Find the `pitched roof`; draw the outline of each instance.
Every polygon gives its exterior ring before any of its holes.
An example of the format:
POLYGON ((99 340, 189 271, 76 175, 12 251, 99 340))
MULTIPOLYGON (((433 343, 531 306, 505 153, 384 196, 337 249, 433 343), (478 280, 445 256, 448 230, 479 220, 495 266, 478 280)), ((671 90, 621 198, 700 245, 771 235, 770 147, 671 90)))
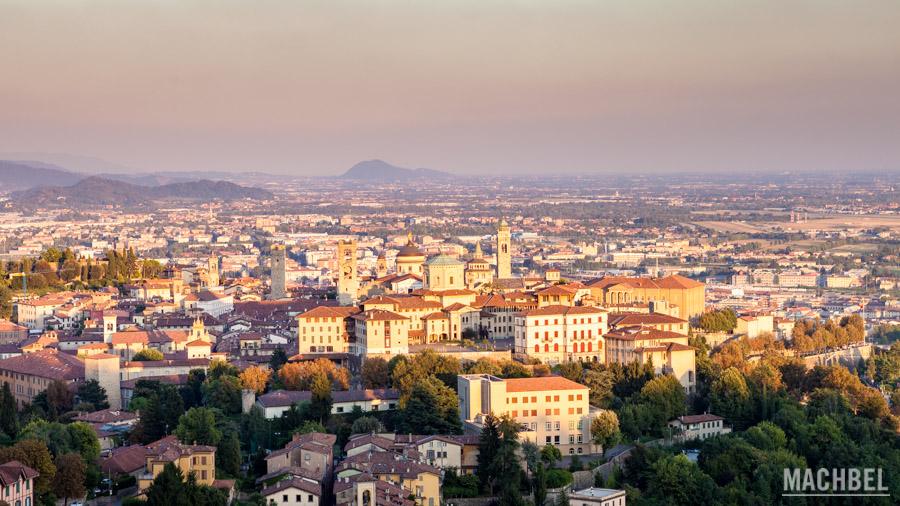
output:
POLYGON ((7 486, 15 483, 23 479, 30 479, 35 478, 40 475, 37 471, 17 461, 14 460, 0 465, 0 485, 7 486))
POLYGON ((35 352, 0 360, 0 370, 4 370, 22 374, 55 380, 68 381, 84 379, 84 365, 77 357, 51 349, 45 349, 35 352))
POLYGON ((504 380, 506 384, 506 392, 512 392, 546 391, 559 390, 576 390, 587 389, 588 387, 577 383, 561 376, 547 376, 543 377, 519 378, 512 378, 504 380))

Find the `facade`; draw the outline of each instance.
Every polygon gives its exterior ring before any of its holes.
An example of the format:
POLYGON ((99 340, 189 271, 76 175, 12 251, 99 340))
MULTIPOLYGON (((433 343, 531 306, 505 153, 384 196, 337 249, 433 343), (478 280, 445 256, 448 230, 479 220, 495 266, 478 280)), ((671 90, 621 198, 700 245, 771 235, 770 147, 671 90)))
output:
POLYGON ((425 289, 437 291, 450 290, 460 290, 466 288, 465 279, 465 263, 446 255, 439 255, 428 260, 425 264, 425 289))
POLYGON ((620 328, 605 335, 606 359, 608 363, 619 363, 625 365, 635 362, 641 364, 652 363, 656 374, 673 374, 689 394, 694 392, 696 384, 695 363, 695 349, 688 345, 688 337, 677 333, 658 330, 651 327, 636 326, 620 328))
POLYGON ((17 407, 21 408, 25 403, 30 404, 35 396, 46 389, 49 384, 54 381, 61 381, 67 384, 73 384, 83 381, 85 374, 84 364, 75 356, 59 352, 53 349, 46 349, 13 357, 0 361, 0 382, 10 383, 10 388, 16 400, 17 407))
MULTIPOLYGON (((392 389, 376 389, 372 390, 358 390, 336 391, 332 392, 332 414, 351 413, 355 407, 359 407, 363 412, 392 410, 396 408, 400 396, 399 391, 392 389)), ((263 410, 264 416, 268 419, 278 418, 292 406, 298 403, 308 401, 312 398, 311 391, 298 391, 277 390, 261 395, 254 403, 263 410)))
POLYGON ((359 312, 359 308, 342 306, 337 307, 327 306, 318 306, 296 317, 298 325, 298 352, 303 354, 330 353, 350 353, 350 334, 355 331, 355 326, 351 317, 359 312))
POLYGON ((11 506, 33 506, 34 480, 40 475, 37 471, 17 461, 13 460, 0 465, 0 500, 11 506))
POLYGON ((286 255, 285 246, 280 244, 276 244, 271 246, 271 276, 270 299, 275 300, 286 298, 285 267, 286 255))
POLYGON ((475 290, 490 284, 493 279, 494 274, 488 261, 483 258, 483 254, 480 242, 477 242, 476 249, 473 258, 466 263, 465 274, 466 289, 475 290))
POLYGON ((16 344, 20 343, 28 338, 28 328, 12 322, 8 320, 0 319, 0 344, 16 344))
POLYGON ((388 356, 409 353, 409 344, 410 322, 409 318, 393 312, 379 309, 371 309, 353 316, 355 323, 355 345, 352 353, 361 356, 373 355, 380 356, 388 356))
POLYGON ((495 415, 508 414, 522 425, 521 438, 535 442, 539 446, 551 444, 559 448, 563 455, 591 454, 595 449, 590 436, 591 417, 588 387, 558 376, 506 379, 484 374, 458 375, 458 392, 460 407, 460 416, 468 433, 480 431, 485 416, 491 413, 495 415))
POLYGON ((174 436, 168 436, 146 446, 144 472, 138 477, 138 487, 141 492, 145 491, 156 477, 162 472, 166 464, 171 463, 178 467, 185 476, 193 472, 198 484, 212 486, 215 481, 215 458, 216 448, 212 446, 183 444, 174 436))
POLYGON ((541 307, 519 313, 515 316, 515 352, 551 365, 572 361, 591 362, 605 362, 603 336, 607 330, 607 314, 605 310, 593 307, 556 305, 541 307))
POLYGON ((380 480, 388 482, 408 491, 407 496, 414 495, 416 503, 425 506, 441 506, 441 471, 437 468, 400 455, 389 452, 364 452, 345 458, 337 468, 335 474, 338 481, 362 474, 370 475, 380 480))
POLYGON ((699 415, 685 415, 668 422, 669 427, 673 428, 673 437, 681 441, 695 439, 704 440, 722 434, 731 433, 731 428, 724 426, 724 419, 720 416, 709 414, 701 414, 699 415))
POLYGON ((318 506, 321 502, 322 489, 321 485, 314 480, 300 477, 293 478, 279 481, 272 485, 263 489, 261 493, 266 505, 283 506, 318 506))
POLYGON ((605 307, 643 303, 648 303, 652 301, 664 301, 671 306, 677 306, 680 311, 680 316, 688 319, 702 314, 705 308, 705 284, 679 275, 673 275, 661 278, 605 277, 588 283, 594 300, 605 307))
POLYGON ((511 241, 511 235, 509 226, 505 219, 501 219, 498 228, 496 235, 496 265, 497 271, 495 276, 499 279, 507 279, 512 277, 511 270, 511 256, 512 252, 511 241))

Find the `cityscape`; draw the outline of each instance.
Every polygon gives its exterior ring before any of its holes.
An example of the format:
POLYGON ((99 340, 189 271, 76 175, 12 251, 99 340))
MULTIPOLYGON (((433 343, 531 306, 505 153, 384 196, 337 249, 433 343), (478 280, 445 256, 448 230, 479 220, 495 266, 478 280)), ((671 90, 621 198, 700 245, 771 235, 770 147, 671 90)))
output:
MULTIPOLYGON (((785 7, 800 33, 796 41, 766 14, 693 2, 679 14, 656 2, 587 6, 577 2, 404 5, 400 2, 261 2, 258 12, 241 2, 121 5, 0 1, 0 63, 14 74, 0 90, 0 148, 0 506, 166 505, 243 506, 576 506, 900 504, 900 118, 895 91, 900 85, 897 5, 875 2, 871 14, 841 6, 785 7), (818 115, 792 103, 772 117, 758 96, 728 96, 735 110, 744 97, 756 107, 757 124, 722 103, 725 87, 695 85, 716 128, 688 117, 671 130, 655 130, 669 120, 629 105, 651 128, 613 150, 603 146, 619 138, 592 121, 621 121, 580 84, 618 89, 597 68, 630 69, 588 42, 619 41, 635 56, 647 48, 615 29, 594 40, 605 15, 642 34, 653 26, 656 61, 639 63, 647 83, 683 75, 664 61, 667 43, 699 49, 725 73, 732 70, 707 38, 723 36, 698 21, 723 15, 722 23, 758 28, 785 45, 781 53, 760 42, 750 67, 769 70, 779 105, 796 99, 792 85, 820 75, 801 54, 825 58, 834 22, 867 36, 834 53, 834 74, 859 61, 858 88, 879 104, 845 101, 818 115), (384 65, 352 93, 330 81, 374 63, 384 65), (321 43, 339 25, 382 37, 321 43), (319 82, 276 59, 295 49, 298 68, 328 69, 319 82), (780 78, 774 61, 782 57, 810 74, 780 78), (811 136, 794 136, 782 120, 793 112, 811 136), (855 135, 837 136, 827 126, 844 117, 855 135), (51 62, 60 70, 59 81, 42 80, 51 62), (474 42, 443 23, 467 25, 474 42), (549 73, 532 72, 528 51, 549 73), (440 79, 445 69, 459 70, 452 84, 440 79), (567 59, 578 45, 587 65, 567 59), (574 107, 565 94, 591 99, 574 107), (72 51, 57 42, 74 33, 72 51), (746 134, 747 150, 730 145, 746 134), (134 83, 150 77, 151 92, 134 83), (466 120, 455 116, 471 100, 466 120)), ((685 88, 658 95, 651 84, 631 90, 658 110, 684 110, 685 88)), ((810 94, 834 106, 828 82, 810 94)))

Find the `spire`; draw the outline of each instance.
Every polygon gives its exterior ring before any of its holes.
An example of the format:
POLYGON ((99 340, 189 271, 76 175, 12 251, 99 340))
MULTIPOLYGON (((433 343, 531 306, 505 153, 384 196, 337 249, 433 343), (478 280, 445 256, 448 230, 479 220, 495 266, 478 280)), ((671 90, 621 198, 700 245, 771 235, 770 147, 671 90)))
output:
POLYGON ((408 235, 408 241, 407 245, 413 246, 415 245, 413 241, 413 235, 411 231, 408 231, 407 237, 408 235))
POLYGON ((478 241, 477 243, 476 241, 476 246, 474 256, 474 258, 479 259, 483 257, 482 247, 481 249, 480 241, 478 241))

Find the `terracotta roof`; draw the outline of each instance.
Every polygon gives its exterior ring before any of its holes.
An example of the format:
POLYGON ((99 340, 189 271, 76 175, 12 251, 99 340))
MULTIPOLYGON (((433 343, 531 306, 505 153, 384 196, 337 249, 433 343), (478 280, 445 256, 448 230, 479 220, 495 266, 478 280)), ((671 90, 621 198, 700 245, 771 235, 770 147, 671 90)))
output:
POLYGON ((21 480, 33 479, 39 476, 39 473, 35 470, 17 461, 14 460, 0 465, 0 485, 5 486, 11 485, 21 480))
POLYGON ((355 306, 318 306, 297 316, 298 319, 330 317, 343 319, 360 312, 359 308, 355 306))
POLYGON ((690 424, 706 422, 724 420, 722 417, 716 415, 710 414, 702 414, 698 415, 686 415, 678 417, 677 420, 681 421, 684 424, 690 424))
POLYGON ((129 474, 144 468, 146 463, 146 449, 141 445, 132 445, 113 449, 108 457, 101 460, 101 469, 104 475, 129 474))
POLYGON ((377 309, 372 309, 353 316, 354 319, 365 321, 385 321, 408 320, 408 318, 406 317, 390 311, 377 309))
POLYGON ((573 314, 603 314, 607 311, 596 307, 586 306, 575 306, 551 305, 549 306, 541 307, 534 309, 523 311, 519 315, 526 316, 561 315, 567 316, 573 314))
POLYGON ((659 313, 617 313, 609 315, 609 326, 619 326, 664 324, 680 324, 687 323, 687 321, 676 317, 659 313))
POLYGON ((609 332, 603 337, 608 339, 631 340, 639 340, 650 339, 654 340, 665 339, 674 339, 678 338, 685 339, 685 335, 674 332, 659 330, 652 327, 633 326, 629 327, 621 327, 615 330, 609 332))
POLYGON ((288 480, 282 480, 271 486, 263 489, 260 493, 263 497, 266 497, 292 488, 296 489, 319 496, 321 495, 321 485, 311 480, 296 477, 288 480))
POLYGON ((4 370, 22 374, 55 380, 70 381, 84 379, 84 365, 79 359, 72 355, 65 354, 52 349, 45 349, 36 352, 0 360, 0 370, 4 370))
POLYGON ((512 378, 504 380, 506 384, 506 392, 512 392, 544 391, 561 390, 579 390, 589 388, 585 386, 560 376, 546 376, 544 377, 520 378, 512 378))

